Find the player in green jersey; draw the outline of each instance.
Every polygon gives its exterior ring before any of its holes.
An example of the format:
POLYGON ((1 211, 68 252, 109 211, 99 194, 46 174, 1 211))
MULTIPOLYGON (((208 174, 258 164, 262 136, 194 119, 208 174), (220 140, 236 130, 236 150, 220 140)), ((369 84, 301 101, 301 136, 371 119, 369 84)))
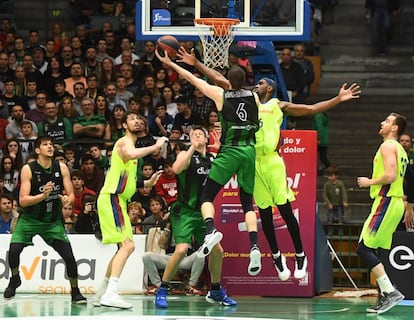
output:
POLYGON ((81 295, 78 285, 78 275, 77 266, 70 243, 67 237, 63 223, 62 214, 62 207, 73 204, 75 197, 68 167, 60 162, 53 160, 54 150, 52 138, 48 136, 41 136, 34 143, 34 150, 37 156, 37 160, 23 166, 21 173, 21 185, 19 195, 19 203, 23 210, 15 227, 11 240, 8 259, 12 275, 8 286, 4 292, 4 298, 9 299, 14 297, 16 289, 21 285, 21 279, 19 274, 20 254, 26 246, 33 245, 32 239, 37 234, 60 255, 64 261, 71 288, 72 303, 81 304, 86 304, 86 298, 81 295))
MULTIPOLYGON (((179 191, 177 200, 171 207, 170 219, 171 223, 172 231, 176 245, 174 253, 168 262, 164 272, 161 285, 156 295, 155 301, 155 305, 160 308, 168 308, 168 303, 166 298, 167 294, 168 284, 176 272, 180 262, 185 256, 192 242, 193 236, 198 243, 202 243, 205 231, 205 227, 201 213, 200 195, 205 181, 211 168, 214 156, 207 152, 207 132, 203 127, 197 126, 190 131, 190 140, 191 144, 188 150, 179 152, 176 160, 173 165, 173 169, 177 176, 179 191)), ((207 293, 206 300, 211 303, 217 302, 225 306, 233 306, 238 303, 226 295, 225 289, 220 285, 223 255, 223 249, 219 242, 212 249, 209 259, 209 265, 211 284, 211 290, 207 293)), ((217 141, 218 137, 214 139, 217 141)))
MULTIPOLYGON (((137 160, 161 148, 168 139, 164 137, 159 138, 155 144, 149 147, 135 148, 138 133, 140 126, 140 119, 137 113, 131 112, 126 112, 122 119, 122 125, 125 130, 125 136, 117 140, 112 151, 111 162, 111 166, 107 172, 104 185, 101 190, 97 200, 99 218, 102 234, 102 242, 105 244, 117 244, 118 250, 109 263, 107 269, 105 276, 104 284, 95 297, 94 306, 100 305, 124 309, 128 309, 133 306, 124 300, 118 293, 118 281, 128 257, 131 255, 135 248, 133 240, 132 229, 127 210, 127 202, 136 191, 136 182, 137 160)), ((143 183, 146 185, 154 185, 162 172, 157 172, 148 180, 143 183)))
POLYGON ((380 290, 380 296, 379 303, 375 306, 367 309, 367 312, 372 313, 381 314, 387 311, 404 299, 404 295, 393 286, 381 262, 376 253, 377 248, 389 250, 391 248, 392 236, 404 214, 403 189, 403 184, 405 172, 408 164, 408 158, 406 152, 398 141, 399 136, 403 133, 406 127, 406 118, 396 113, 391 113, 381 123, 379 134, 383 139, 383 141, 374 157, 372 178, 358 176, 357 181, 359 187, 363 188, 370 187, 370 197, 374 200, 370 214, 365 222, 361 233, 357 250, 358 255, 362 258, 371 270, 375 277, 380 290))
POLYGON ((242 88, 245 81, 245 72, 239 67, 235 66, 228 71, 229 87, 224 90, 221 86, 211 85, 202 79, 196 77, 191 73, 170 60, 167 53, 163 58, 156 52, 158 58, 180 74, 185 79, 202 91, 205 95, 214 101, 218 111, 222 130, 221 147, 209 173, 206 185, 201 194, 201 210, 206 226, 206 234, 203 244, 197 254, 201 257, 209 255, 211 250, 223 237, 222 233, 216 230, 214 222, 215 209, 213 203, 214 199, 222 187, 236 174, 239 187, 239 196, 245 219, 250 241, 250 262, 248 266, 248 275, 255 276, 261 271, 261 254, 257 242, 257 218, 253 208, 254 171, 255 167, 255 134, 259 127, 258 108, 259 100, 256 94, 242 88))

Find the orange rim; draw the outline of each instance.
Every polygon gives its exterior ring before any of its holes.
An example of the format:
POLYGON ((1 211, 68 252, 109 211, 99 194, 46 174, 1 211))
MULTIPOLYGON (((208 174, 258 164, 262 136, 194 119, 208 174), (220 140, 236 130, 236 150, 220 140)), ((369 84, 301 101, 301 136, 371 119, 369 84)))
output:
POLYGON ((229 35, 231 27, 240 23, 240 19, 226 18, 196 18, 198 19, 194 19, 194 23, 196 24, 208 26, 212 26, 213 28, 214 36, 216 37, 220 37, 229 35))

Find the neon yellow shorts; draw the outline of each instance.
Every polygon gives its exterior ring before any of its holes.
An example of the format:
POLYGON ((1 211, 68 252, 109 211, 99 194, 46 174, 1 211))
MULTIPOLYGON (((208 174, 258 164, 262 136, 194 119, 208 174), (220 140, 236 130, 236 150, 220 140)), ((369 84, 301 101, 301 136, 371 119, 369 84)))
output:
POLYGON ((392 237, 404 213, 404 204, 402 198, 392 197, 376 197, 372 206, 370 214, 364 224, 359 241, 363 240, 366 246, 373 249, 381 248, 390 250, 392 242, 392 237))
POLYGON ((97 205, 100 225, 102 233, 102 243, 120 243, 127 239, 133 240, 132 228, 127 211, 127 201, 115 194, 101 194, 98 196, 97 205))
POLYGON ((254 193, 253 194, 256 205, 260 208, 265 208, 278 205, 286 204, 287 200, 290 202, 295 200, 294 194, 287 184, 286 169, 282 158, 275 152, 270 154, 261 156, 256 156, 255 177, 254 193))

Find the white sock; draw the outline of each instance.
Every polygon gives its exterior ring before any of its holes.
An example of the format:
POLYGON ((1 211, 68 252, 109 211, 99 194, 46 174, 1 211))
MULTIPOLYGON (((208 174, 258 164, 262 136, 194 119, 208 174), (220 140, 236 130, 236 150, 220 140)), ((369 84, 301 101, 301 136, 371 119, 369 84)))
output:
POLYGON ((118 292, 118 282, 119 278, 115 277, 110 277, 108 283, 107 290, 106 288, 106 293, 114 294, 118 292))
POLYGON ((389 293, 393 292, 395 290, 387 274, 383 275, 376 279, 381 292, 383 294, 384 292, 389 293))
POLYGON ((301 253, 296 253, 296 256, 299 257, 304 257, 305 255, 306 254, 302 251, 301 253))
POLYGON ((280 250, 276 253, 272 254, 273 259, 275 259, 279 258, 281 254, 280 250))

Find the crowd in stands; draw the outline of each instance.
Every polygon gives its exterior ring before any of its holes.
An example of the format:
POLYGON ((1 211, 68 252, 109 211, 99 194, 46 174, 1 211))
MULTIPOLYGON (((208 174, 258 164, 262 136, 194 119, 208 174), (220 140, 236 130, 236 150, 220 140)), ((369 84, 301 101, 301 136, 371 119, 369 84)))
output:
MULTIPOLYGON (((155 55, 155 43, 151 41, 136 41, 134 20, 124 1, 72 1, 79 14, 75 20, 73 36, 69 37, 58 21, 51 24, 51 36, 42 42, 40 32, 34 28, 24 35, 13 28, 14 22, 6 16, 0 23, 0 194, 10 194, 12 201, 18 199, 19 173, 23 165, 36 159, 32 143, 38 136, 47 135, 52 136, 55 146, 55 159, 68 164, 76 196, 73 207, 63 207, 63 217, 66 223, 68 233, 93 233, 97 232, 96 197, 102 187, 106 171, 110 164, 111 150, 115 141, 125 134, 120 120, 127 110, 133 110, 139 114, 141 121, 138 136, 137 146, 146 146, 154 144, 158 136, 167 136, 171 140, 165 150, 140 160, 137 180, 149 178, 157 169, 164 171, 156 186, 138 188, 131 201, 130 214, 135 233, 146 233, 151 226, 158 225, 168 214, 168 206, 177 199, 177 182, 171 167, 177 153, 186 148, 191 128, 195 125, 203 125, 207 131, 218 130, 218 113, 213 102, 159 61, 155 55), (99 32, 90 30, 90 17, 96 14, 110 17, 119 16, 125 17, 124 25, 113 27, 110 20, 103 22, 99 32)), ((283 58, 281 64, 287 80, 292 74, 293 80, 301 84, 299 89, 290 88, 298 98, 306 99, 313 76, 312 65, 303 58, 304 45, 298 45, 292 55, 289 48, 290 62, 297 68, 284 67, 283 58)), ((230 52, 229 65, 239 65, 247 71, 246 87, 254 85, 253 69, 246 57, 240 57, 237 52, 230 52)), ((189 50, 196 47, 195 43, 188 41, 180 43, 189 50)), ((219 150, 208 150, 215 153, 219 150)))

